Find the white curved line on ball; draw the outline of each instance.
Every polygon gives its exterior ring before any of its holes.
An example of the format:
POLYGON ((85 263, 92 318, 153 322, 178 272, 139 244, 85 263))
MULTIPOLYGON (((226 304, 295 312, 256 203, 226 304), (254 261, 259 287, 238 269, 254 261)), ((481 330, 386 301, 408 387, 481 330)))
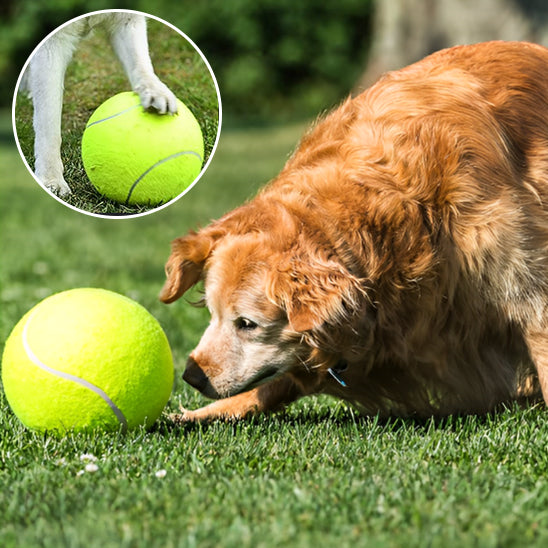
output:
POLYGON ((135 188, 142 179, 150 172, 155 168, 160 165, 168 161, 183 155, 192 155, 196 156, 199 160, 201 165, 203 161, 201 155, 194 151, 180 151, 160 160, 150 167, 145 171, 135 180, 130 189, 124 205, 128 205, 130 199, 133 192, 135 188))
POLYGON ((88 124, 85 129, 86 129, 95 125, 114 118, 124 114, 132 110, 141 106, 140 102, 139 104, 129 107, 112 115, 111 115, 99 120, 97 120, 88 124))
POLYGON ((59 377, 76 383, 90 390, 102 398, 109 406, 119 421, 124 432, 127 430, 127 421, 125 416, 121 410, 116 405, 103 390, 86 380, 72 374, 57 370, 43 363, 32 350, 28 342, 27 332, 30 321, 34 314, 32 314, 28 319, 23 328, 22 339, 23 347, 29 358, 34 364, 47 372, 59 377))

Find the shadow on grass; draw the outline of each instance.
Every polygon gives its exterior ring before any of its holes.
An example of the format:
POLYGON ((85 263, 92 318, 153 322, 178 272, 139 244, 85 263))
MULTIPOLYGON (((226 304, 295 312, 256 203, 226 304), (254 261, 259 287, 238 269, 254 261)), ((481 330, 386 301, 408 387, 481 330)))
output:
POLYGON ((532 416, 544 411, 546 406, 542 401, 534 400, 526 402, 512 402, 508 404, 502 404, 487 414, 455 414, 446 416, 418 417, 384 417, 380 415, 364 415, 345 402, 321 397, 321 403, 304 404, 299 403, 277 412, 253 415, 240 419, 215 419, 210 421, 197 423, 175 423, 166 415, 162 416, 153 428, 157 433, 168 435, 179 433, 183 438, 186 433, 197 431, 205 432, 222 428, 232 428, 235 436, 243 428, 253 427, 265 432, 294 427, 315 427, 320 425, 329 428, 348 430, 349 428, 358 432, 369 432, 377 430, 385 433, 411 432, 422 437, 431 435, 435 431, 453 433, 464 430, 468 432, 483 429, 487 426, 503 423, 515 415, 532 416))

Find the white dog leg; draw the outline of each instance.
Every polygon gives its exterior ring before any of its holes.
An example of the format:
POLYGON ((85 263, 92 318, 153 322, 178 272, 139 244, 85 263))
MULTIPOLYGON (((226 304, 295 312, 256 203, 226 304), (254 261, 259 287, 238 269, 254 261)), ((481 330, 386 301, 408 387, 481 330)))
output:
POLYGON ((65 72, 79 38, 78 32, 59 32, 47 40, 34 55, 29 66, 28 82, 31 90, 34 110, 33 123, 35 134, 35 175, 42 185, 63 196, 71 193, 70 189, 63 177, 63 166, 60 153, 61 145, 61 119, 63 99, 63 84, 65 72))
POLYGON ((143 16, 125 15, 122 20, 118 20, 115 25, 109 26, 110 35, 113 48, 121 62, 127 75, 133 90, 139 94, 143 108, 153 107, 161 114, 168 112, 172 114, 177 113, 177 105, 175 96, 163 82, 155 75, 149 54, 146 31, 146 22, 143 16))

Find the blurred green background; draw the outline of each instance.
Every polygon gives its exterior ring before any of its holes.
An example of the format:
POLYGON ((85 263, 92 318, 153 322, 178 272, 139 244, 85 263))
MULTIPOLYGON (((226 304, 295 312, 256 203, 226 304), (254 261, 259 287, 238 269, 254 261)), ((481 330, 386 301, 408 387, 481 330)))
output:
POLYGON ((370 35, 369 30, 372 20, 372 0, 343 0, 324 2, 313 0, 201 0, 197 2, 152 1, 56 0, 47 3, 34 0, 7 1, 0 10, 0 102, 5 105, 10 101, 20 69, 36 45, 56 27, 76 16, 99 9, 120 8, 139 10, 160 17, 176 26, 193 40, 207 57, 219 82, 227 120, 264 120, 312 116, 338 102, 351 88, 364 68, 370 35))

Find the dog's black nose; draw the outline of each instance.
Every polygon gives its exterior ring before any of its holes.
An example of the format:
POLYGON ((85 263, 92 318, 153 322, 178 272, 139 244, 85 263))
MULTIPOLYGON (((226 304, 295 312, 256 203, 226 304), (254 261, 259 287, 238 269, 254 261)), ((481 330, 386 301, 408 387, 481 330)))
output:
POLYGON ((208 382, 208 378, 204 372, 193 358, 189 357, 186 364, 186 368, 183 376, 183 380, 201 392, 204 390, 208 382))

